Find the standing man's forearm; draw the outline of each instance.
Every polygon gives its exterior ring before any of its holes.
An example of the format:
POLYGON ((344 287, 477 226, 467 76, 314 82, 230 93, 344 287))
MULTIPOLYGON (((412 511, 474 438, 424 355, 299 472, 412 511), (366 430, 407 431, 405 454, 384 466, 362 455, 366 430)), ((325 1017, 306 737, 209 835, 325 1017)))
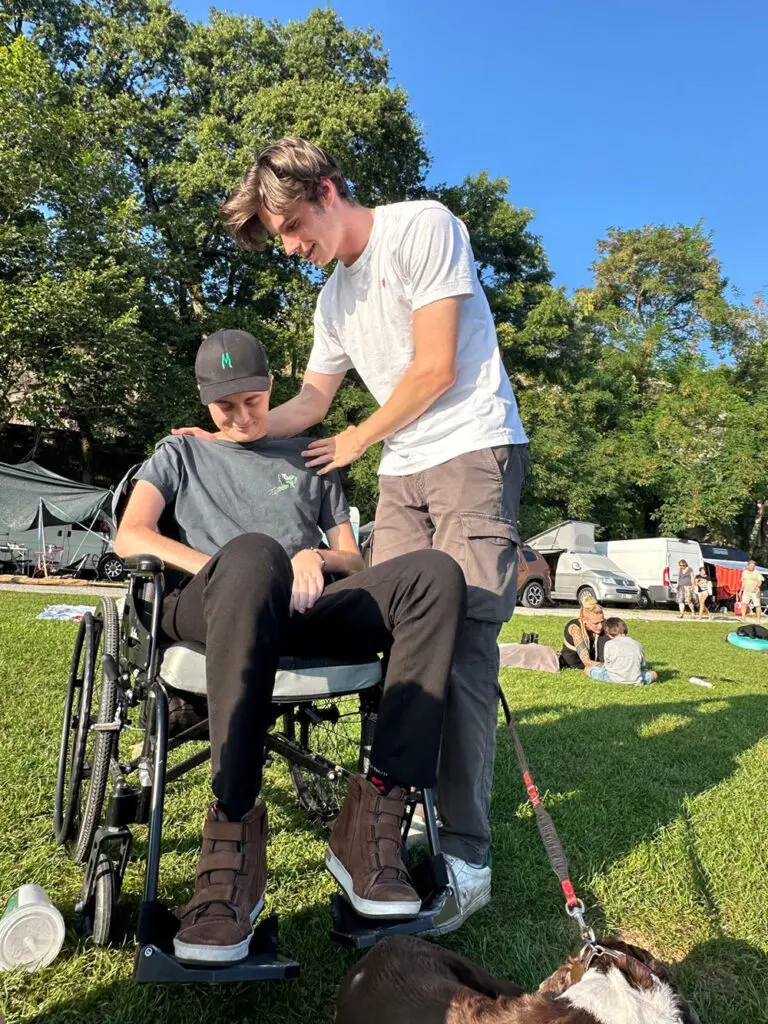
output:
POLYGON ((270 410, 267 419, 268 434, 273 437, 291 437, 301 433, 324 419, 345 374, 317 374, 307 369, 300 393, 286 402, 270 410))

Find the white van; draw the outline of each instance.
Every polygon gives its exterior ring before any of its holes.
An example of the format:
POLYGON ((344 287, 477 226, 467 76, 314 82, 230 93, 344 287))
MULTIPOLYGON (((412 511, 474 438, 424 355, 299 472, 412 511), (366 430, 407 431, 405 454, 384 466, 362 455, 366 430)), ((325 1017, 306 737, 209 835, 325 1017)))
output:
POLYGON ((560 523, 528 539, 525 543, 543 556, 550 568, 552 588, 551 597, 555 600, 582 602, 587 593, 594 596, 598 601, 629 605, 637 604, 641 591, 632 574, 623 572, 613 559, 600 552, 594 538, 595 524, 573 520, 560 523))
POLYGON ((656 604, 675 603, 677 581, 679 572, 678 563, 683 558, 695 572, 705 563, 699 543, 675 538, 646 538, 629 540, 617 540, 595 543, 597 551, 607 556, 638 583, 641 589, 640 601, 641 607, 649 608, 656 604))

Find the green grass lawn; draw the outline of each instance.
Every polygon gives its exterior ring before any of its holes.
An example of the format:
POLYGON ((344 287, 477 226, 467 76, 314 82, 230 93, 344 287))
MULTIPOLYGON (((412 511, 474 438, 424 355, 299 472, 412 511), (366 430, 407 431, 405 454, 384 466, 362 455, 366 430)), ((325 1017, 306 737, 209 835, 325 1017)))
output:
MULTIPOLYGON (((517 717, 534 775, 560 831, 571 865, 572 877, 598 928, 616 930, 675 965, 677 976, 706 1024, 757 1024, 768 1021, 768 819, 765 794, 768 771, 768 659, 724 644, 728 624, 632 622, 630 626, 662 680, 649 688, 611 687, 570 671, 557 676, 503 669, 502 686, 517 717), (714 685, 709 691, 687 683, 689 675, 706 675, 714 685)), ((83 877, 51 836, 51 809, 62 699, 75 624, 33 619, 39 610, 57 598, 0 593, 0 793, 0 901, 24 881, 42 883, 64 914, 68 927, 64 949, 52 966, 38 973, 0 974, 1 1005, 9 1022, 141 1024, 331 1022, 337 984, 356 956, 330 943, 327 900, 334 884, 322 868, 325 834, 297 814, 285 771, 269 768, 264 794, 271 810, 269 909, 280 913, 282 951, 302 962, 299 981, 223 987, 137 987, 132 980, 132 920, 123 921, 123 938, 113 949, 92 949, 79 933, 73 908, 83 877)), ((534 987, 579 941, 565 917, 557 881, 548 867, 524 793, 509 740, 500 726, 493 812, 494 897, 491 905, 444 942, 496 972, 534 987)), ((172 904, 186 898, 190 888, 202 815, 209 797, 207 765, 189 775, 169 802, 160 883, 162 897, 172 904)), ((519 616, 504 631, 502 639, 517 639, 522 629, 539 632, 542 643, 559 643, 563 618, 519 616)), ((142 863, 134 860, 125 879, 124 899, 135 910, 141 891, 142 863)), ((138 828, 138 849, 143 847, 144 829, 138 828)), ((89 603, 81 597, 58 600, 89 603)))

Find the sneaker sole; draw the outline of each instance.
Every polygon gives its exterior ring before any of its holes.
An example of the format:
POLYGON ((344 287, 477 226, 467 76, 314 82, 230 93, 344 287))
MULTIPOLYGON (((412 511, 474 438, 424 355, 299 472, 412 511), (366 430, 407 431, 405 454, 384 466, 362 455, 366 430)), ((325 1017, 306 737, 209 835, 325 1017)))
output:
POLYGON ((490 903, 491 895, 490 889, 487 892, 476 898, 460 913, 425 933, 430 936, 444 935, 454 931, 461 927, 470 916, 490 903))
POLYGON ((422 905, 420 900, 414 901, 378 901, 361 898, 354 893, 352 877, 340 860, 335 855, 329 847, 326 853, 326 867, 341 887, 352 906, 361 917, 374 919, 381 918, 412 918, 418 916, 422 905))
MULTIPOLYGON (((251 933, 242 942, 234 945, 221 946, 187 943, 174 938, 174 955, 179 962, 198 964, 233 964, 241 962, 247 958, 252 935, 251 933)), ((265 900, 263 895, 249 916, 251 925, 255 922, 263 909, 265 900)))

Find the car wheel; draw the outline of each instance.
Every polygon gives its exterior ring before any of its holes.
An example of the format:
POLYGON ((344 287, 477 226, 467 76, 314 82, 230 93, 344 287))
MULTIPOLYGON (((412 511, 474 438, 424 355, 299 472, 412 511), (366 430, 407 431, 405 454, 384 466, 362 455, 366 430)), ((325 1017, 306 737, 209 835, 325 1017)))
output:
POLYGON ((542 582, 538 580, 529 580, 524 587, 520 599, 522 604, 527 607, 537 609, 543 607, 546 602, 546 593, 545 588, 542 582))
POLYGON ((595 590, 590 586, 584 586, 579 590, 577 595, 577 599, 580 605, 582 604, 587 596, 591 596, 593 599, 597 600, 597 596, 595 590))
POLYGON ((100 580, 105 580, 109 582, 120 582, 125 578, 126 574, 124 563, 120 557, 113 553, 108 553, 101 556, 97 565, 97 575, 100 580))
POLYGON ((641 590, 637 603, 638 608, 645 610, 651 609, 653 606, 653 602, 650 597, 649 593, 645 590, 641 590))

